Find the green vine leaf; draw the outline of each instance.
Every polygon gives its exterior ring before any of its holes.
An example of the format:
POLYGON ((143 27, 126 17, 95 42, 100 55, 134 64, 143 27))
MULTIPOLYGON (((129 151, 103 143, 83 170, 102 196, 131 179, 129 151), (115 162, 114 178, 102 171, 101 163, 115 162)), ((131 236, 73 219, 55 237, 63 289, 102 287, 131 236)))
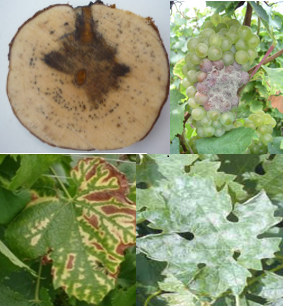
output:
POLYGON ((161 234, 148 235, 138 239, 137 244, 141 251, 145 253, 149 258, 160 261, 165 261, 169 263, 164 274, 172 274, 189 286, 191 290, 216 298, 229 289, 236 295, 240 294, 246 285, 246 279, 251 276, 249 269, 262 270, 261 259, 273 257, 274 253, 279 250, 280 238, 266 238, 258 239, 257 236, 266 232, 269 228, 278 223, 282 219, 274 216, 276 208, 263 191, 243 204, 238 204, 233 210, 231 200, 226 188, 218 192, 212 180, 195 176, 190 177, 184 175, 174 178, 168 183, 158 187, 156 192, 160 194, 164 200, 156 209, 151 211, 147 218, 152 227, 162 230, 161 234), (255 224, 254 220, 262 220, 255 224))
POLYGON ((129 187, 126 177, 114 167, 101 158, 89 158, 81 160, 71 172, 72 179, 77 188, 75 197, 66 196, 56 197, 39 197, 32 200, 24 211, 13 220, 6 232, 6 241, 14 252, 22 258, 33 259, 47 254, 52 263, 53 284, 55 289, 62 287, 69 296, 74 296, 79 300, 83 300, 89 303, 98 304, 110 290, 114 288, 120 265, 124 258, 124 250, 135 243, 135 204, 127 198, 129 187))
POLYGON ((20 267, 18 268, 23 268, 29 271, 32 275, 37 276, 36 272, 31 269, 30 267, 25 264, 14 255, 6 246, 1 240, 0 243, 0 252, 7 258, 16 266, 20 267))
POLYGON ((257 294, 260 296, 267 299, 270 302, 277 302, 280 298, 282 303, 283 301, 283 289, 282 291, 283 285, 283 277, 274 273, 273 273, 266 271, 265 276, 261 279, 261 283, 264 285, 260 288, 260 292, 257 294))
POLYGON ((268 160, 263 163, 263 167, 265 171, 264 175, 253 174, 248 178, 257 182, 257 189, 260 190, 264 188, 269 195, 274 196, 279 195, 277 194, 283 193, 283 187, 282 183, 283 179, 283 155, 276 155, 274 159, 272 160, 268 160))

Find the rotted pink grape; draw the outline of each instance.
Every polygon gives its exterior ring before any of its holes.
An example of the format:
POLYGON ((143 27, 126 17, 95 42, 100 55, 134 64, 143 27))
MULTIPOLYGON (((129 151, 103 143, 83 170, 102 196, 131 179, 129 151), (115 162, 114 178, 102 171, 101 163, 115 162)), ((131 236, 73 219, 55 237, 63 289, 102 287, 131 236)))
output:
POLYGON ((207 58, 205 58, 201 60, 199 66, 201 71, 206 72, 206 73, 212 71, 212 62, 207 58))
POLYGON ((205 94, 207 94, 209 92, 209 88, 204 84, 205 83, 199 82, 196 87, 198 92, 205 94))
POLYGON ((224 68, 224 62, 221 58, 220 60, 214 61, 212 61, 212 65, 218 70, 220 70, 224 68))

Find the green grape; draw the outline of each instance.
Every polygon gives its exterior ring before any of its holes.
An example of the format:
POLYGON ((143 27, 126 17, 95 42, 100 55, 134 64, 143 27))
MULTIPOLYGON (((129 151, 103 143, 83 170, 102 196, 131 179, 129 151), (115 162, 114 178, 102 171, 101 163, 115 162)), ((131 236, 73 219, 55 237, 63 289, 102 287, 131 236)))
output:
POLYGON ((218 32, 222 29, 227 29, 227 25, 224 23, 219 23, 216 27, 216 32, 218 32))
POLYGON ((225 112, 224 114, 223 112, 220 118, 220 122, 222 123, 222 125, 228 126, 232 124, 234 120, 234 115, 230 112, 225 112))
POLYGON ((220 47, 216 46, 211 46, 208 50, 208 58, 212 61, 216 61, 220 59, 221 59, 222 55, 222 51, 220 47))
POLYGON ((197 45, 195 50, 196 54, 199 58, 205 58, 207 56, 208 52, 208 47, 205 43, 201 43, 197 45))
POLYGON ((199 36, 202 38, 208 38, 212 35, 216 33, 215 32, 213 29, 209 28, 208 28, 206 29, 205 29, 199 33, 199 36))
POLYGON ((229 131, 235 128, 233 124, 229 125, 225 126, 227 125, 223 125, 223 128, 226 130, 224 131, 229 131))
POLYGON ((256 48, 258 45, 260 41, 259 37, 255 34, 252 34, 247 41, 248 47, 251 48, 256 48))
POLYGON ((259 110, 254 113, 257 115, 262 115, 262 116, 266 113, 262 110, 259 110))
POLYGON ((249 120, 245 120, 244 126, 247 128, 253 128, 251 129, 256 130, 256 125, 254 124, 255 123, 249 120))
POLYGON ((243 122, 237 121, 236 120, 233 124, 235 128, 243 127, 244 125, 241 123, 243 122))
POLYGON ((231 18, 227 16, 223 16, 221 22, 227 25, 227 24, 231 19, 231 18))
POLYGON ((233 44, 230 50, 231 51, 235 54, 236 52, 235 46, 233 44))
POLYGON ((189 72, 189 70, 196 70, 196 66, 190 61, 189 60, 186 64, 189 72))
POLYGON ((269 124, 266 124, 259 126, 257 129, 258 132, 262 134, 272 134, 273 130, 272 126, 269 124))
POLYGON ((260 132, 256 131, 256 134, 259 140, 260 142, 261 140, 262 134, 260 132))
POLYGON ((251 153, 254 154, 259 154, 260 148, 258 145, 259 144, 254 144, 254 145, 251 149, 251 153))
POLYGON ((198 81, 197 80, 196 72, 197 74, 196 70, 190 70, 189 72, 188 70, 187 77, 187 78, 191 84, 191 86, 198 81))
POLYGON ((259 116, 255 115, 257 116, 253 121, 254 123, 257 127, 263 125, 264 120, 262 116, 259 116))
POLYGON ((191 52, 195 51, 195 47, 201 42, 200 39, 201 38, 196 38, 194 37, 190 39, 189 40, 187 43, 187 47, 190 52, 191 52))
POLYGON ((250 27, 243 25, 239 27, 237 32, 240 38, 244 40, 248 40, 251 36, 252 35, 252 31, 251 31, 250 27))
POLYGON ((209 127, 204 127, 203 129, 205 137, 210 137, 214 135, 215 131, 215 129, 211 126, 207 126, 209 127))
POLYGON ((236 52, 235 57, 236 62, 242 65, 243 64, 245 64, 248 60, 248 56, 247 52, 243 50, 240 50, 236 52))
POLYGON ((184 78, 182 81, 182 85, 186 88, 187 88, 193 85, 188 79, 189 78, 184 78))
POLYGON ((227 51, 223 52, 222 58, 224 62, 224 65, 227 66, 232 65, 234 61, 234 53, 231 51, 227 51))
POLYGON ((225 134, 225 130, 222 126, 221 128, 216 129, 214 134, 216 137, 220 137, 224 135, 225 134))
POLYGON ((251 66, 250 62, 246 62, 246 63, 242 65, 242 71, 243 71, 247 72, 250 68, 251 66))
POLYGON ((273 129, 277 124, 277 123, 275 119, 273 118, 271 118, 271 120, 270 124, 272 127, 273 129))
POLYGON ((201 58, 199 58, 196 53, 197 52, 192 52, 191 55, 190 60, 194 65, 198 65, 200 62, 201 58))
POLYGON ((223 38, 218 34, 212 34, 209 38, 209 42, 210 46, 216 46, 220 47, 222 44, 223 38))
POLYGON ((210 19, 211 19, 211 21, 215 26, 219 24, 221 21, 221 16, 218 14, 216 13, 212 15, 210 19))
POLYGON ((206 37, 201 39, 201 43, 205 44, 209 47, 210 46, 209 43, 209 38, 206 37))
POLYGON ((249 48, 247 51, 249 60, 254 60, 258 55, 257 51, 255 49, 249 48))
POLYGON ((207 77, 207 73, 202 71, 198 71, 196 74, 198 82, 203 82, 207 77))
POLYGON ((228 37, 230 39, 233 44, 234 44, 238 41, 239 37, 238 37, 237 33, 230 30, 226 33, 226 37, 228 37))
POLYGON ((262 143, 266 145, 270 142, 272 143, 273 141, 273 137, 269 134, 264 134, 262 137, 261 142, 262 140, 262 143))
POLYGON ((193 98, 194 97, 196 92, 197 92, 195 87, 193 86, 191 86, 186 89, 186 93, 189 98, 193 98))
POLYGON ((223 127, 220 121, 216 120, 218 121, 212 121, 212 127, 216 128, 214 129, 219 129, 223 127))
POLYGON ((209 20, 205 21, 205 23, 203 25, 203 29, 214 27, 214 24, 209 20))
POLYGON ((190 98, 188 101, 188 104, 192 109, 200 107, 200 105, 196 102, 194 98, 190 98))
POLYGON ((198 127, 196 130, 198 136, 203 137, 205 137, 204 128, 202 127, 198 127))
POLYGON ((204 105, 208 100, 208 96, 199 92, 196 92, 195 97, 196 102, 201 105, 204 105))
POLYGON ((193 109, 191 115, 194 120, 199 121, 203 119, 206 115, 206 112, 204 108, 203 107, 200 107, 193 109))
POLYGON ((229 29, 231 32, 235 32, 239 38, 238 31, 238 30, 240 26, 235 24, 236 25, 232 25, 229 29))
MULTIPOLYGON (((202 123, 201 125, 200 121, 193 120, 193 126, 196 127, 202 127, 202 123)), ((191 116, 190 118, 192 118, 191 116)), ((200 106, 199 105, 199 107, 200 107, 200 106)))
POLYGON ((235 47, 237 51, 239 50, 243 50, 247 51, 248 50, 248 46, 245 40, 241 39, 240 39, 236 42, 235 47))
POLYGON ((239 21, 235 19, 231 19, 231 20, 227 22, 227 25, 230 27, 234 25, 238 25, 240 28, 241 25, 239 21))
POLYGON ((270 124, 272 120, 272 117, 268 114, 264 114, 263 116, 264 120, 264 124, 270 124))
POLYGON ((188 71, 188 68, 186 64, 182 67, 182 71, 183 75, 186 75, 188 71))
POLYGON ((211 110, 207 112, 207 115, 209 119, 213 121, 217 121, 219 120, 221 115, 219 111, 217 110, 211 110))
POLYGON ((268 153, 268 151, 267 147, 262 148, 264 149, 260 149, 258 154, 264 154, 268 153))
POLYGON ((245 154, 251 154, 251 150, 248 148, 245 152, 245 154))
POLYGON ((189 62, 191 55, 191 53, 187 53, 185 56, 185 63, 189 62))
POLYGON ((206 116, 199 122, 203 125, 202 126, 206 127, 211 126, 212 121, 206 116))
POLYGON ((231 46, 232 48, 232 43, 230 39, 228 37, 224 37, 222 41, 221 47, 222 51, 226 51, 230 50, 231 46))

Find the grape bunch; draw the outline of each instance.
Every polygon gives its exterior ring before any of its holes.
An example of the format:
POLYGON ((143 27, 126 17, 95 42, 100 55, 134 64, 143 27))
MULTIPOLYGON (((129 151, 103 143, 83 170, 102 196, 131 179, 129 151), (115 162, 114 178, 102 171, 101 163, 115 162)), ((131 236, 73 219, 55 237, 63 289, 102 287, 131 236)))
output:
MULTIPOLYGON (((273 143, 273 139, 272 135, 273 129, 276 125, 276 120, 268 114, 267 114, 263 111, 257 111, 256 113, 252 114, 246 119, 245 118, 244 126, 250 128, 251 128, 256 131, 256 132, 258 139, 252 141, 251 145, 249 147, 245 153, 248 154, 262 154, 267 153, 268 149, 268 147, 267 146, 269 142, 273 143)), ((242 126, 244 125, 239 125, 236 127, 242 126)))
POLYGON ((209 137, 213 136, 220 137, 226 132, 236 127, 234 125, 239 99, 237 93, 238 89, 249 81, 249 75, 247 72, 254 60, 258 55, 255 49, 259 43, 259 37, 253 33, 249 27, 243 26, 236 19, 231 19, 227 16, 221 16, 215 13, 210 19, 204 23, 203 28, 198 37, 191 38, 187 44, 188 52, 185 57, 185 64, 182 68, 183 74, 186 75, 182 82, 188 97, 188 110, 191 114, 191 123, 197 130, 197 134, 201 137, 209 137))

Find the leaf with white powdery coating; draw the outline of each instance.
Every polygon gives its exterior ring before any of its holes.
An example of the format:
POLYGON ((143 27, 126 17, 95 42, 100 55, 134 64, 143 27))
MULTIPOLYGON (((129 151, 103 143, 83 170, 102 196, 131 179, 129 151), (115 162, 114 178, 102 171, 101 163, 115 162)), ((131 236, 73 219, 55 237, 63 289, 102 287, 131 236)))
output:
POLYGON ((127 197, 129 190, 128 182, 124 174, 120 173, 117 169, 100 158, 89 158, 80 161, 76 167, 71 171, 71 176, 77 187, 77 192, 74 198, 66 197, 43 197, 35 198, 19 216, 15 218, 6 231, 6 240, 14 252, 23 258, 33 259, 48 253, 48 257, 53 261, 52 274, 55 289, 62 287, 69 296, 74 296, 89 303, 99 303, 110 290, 114 288, 120 265, 124 258, 124 250, 135 243, 135 205, 127 197))
POLYGON ((163 234, 149 235, 138 239, 137 246, 151 259, 168 262, 167 273, 171 273, 186 283, 190 282, 190 289, 216 298, 230 288, 235 295, 240 294, 246 285, 246 279, 251 275, 248 269, 262 270, 261 259, 266 258, 271 258, 278 249, 281 238, 269 238, 257 239, 258 235, 263 233, 282 219, 273 216, 276 209, 263 191, 259 194, 243 204, 237 205, 233 212, 238 218, 238 222, 230 222, 227 218, 232 211, 232 204, 226 189, 217 192, 213 181, 204 178, 180 176, 174 179, 163 187, 159 187, 159 192, 164 198, 165 205, 157 208, 147 217, 153 227, 163 230, 163 234), (191 232, 194 238, 189 241, 177 234, 191 232), (236 251, 241 255, 235 260, 233 256, 236 251), (204 268, 199 270, 198 264, 205 264, 204 268), (255 224, 254 220, 262 220, 255 224))
POLYGON ((251 179, 257 181, 257 189, 260 190, 264 188, 269 195, 274 196, 279 195, 277 194, 283 193, 283 155, 276 155, 273 160, 268 160, 263 163, 263 167, 265 171, 265 175, 255 175, 251 177, 251 179))

